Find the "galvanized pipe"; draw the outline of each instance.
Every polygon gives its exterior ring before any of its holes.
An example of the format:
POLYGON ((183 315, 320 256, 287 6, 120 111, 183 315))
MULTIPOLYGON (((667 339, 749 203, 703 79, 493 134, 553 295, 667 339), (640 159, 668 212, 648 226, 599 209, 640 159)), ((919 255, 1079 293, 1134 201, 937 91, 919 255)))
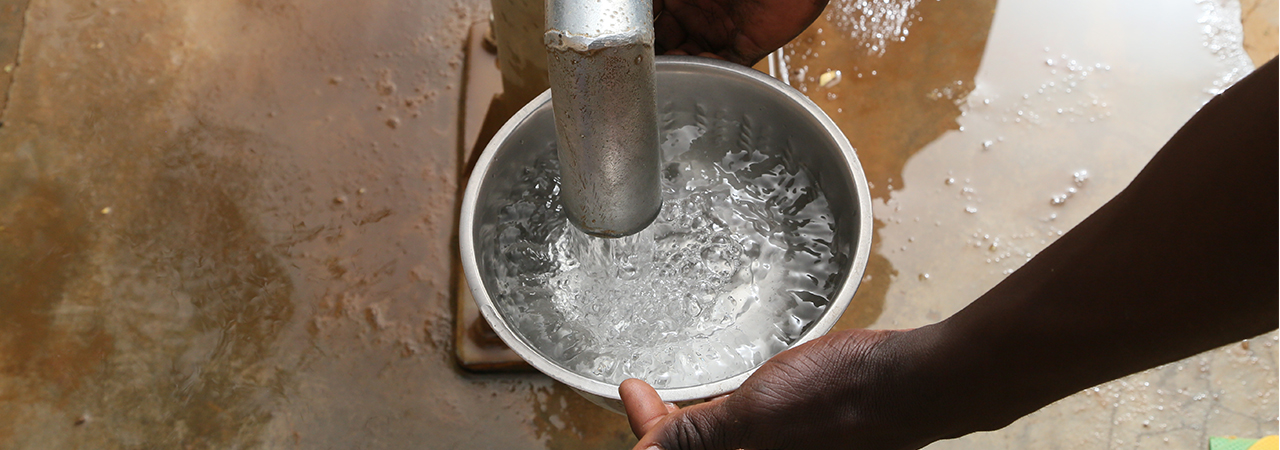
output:
POLYGON ((655 97, 655 72, 651 0, 547 0, 545 42, 548 55, 548 79, 552 94, 561 178, 560 199, 570 222, 588 234, 604 237, 621 237, 639 232, 655 219, 661 208, 659 173, 660 158, 655 97))

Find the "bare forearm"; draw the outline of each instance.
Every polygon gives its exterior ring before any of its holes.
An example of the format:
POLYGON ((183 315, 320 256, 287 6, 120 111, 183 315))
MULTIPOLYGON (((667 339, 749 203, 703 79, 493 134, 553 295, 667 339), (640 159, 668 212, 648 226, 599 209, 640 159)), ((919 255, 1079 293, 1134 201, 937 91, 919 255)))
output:
POLYGON ((1080 389, 1277 328, 1277 68, 1274 60, 1202 109, 1159 153, 1127 189, 991 291, 948 320, 919 330, 902 344, 929 355, 914 369, 935 392, 927 393, 965 411, 938 410, 935 414, 963 417, 956 429, 941 431, 946 436, 1000 426, 1080 389))
POLYGON ((1264 332, 1277 327, 1277 157, 1276 64, 1275 60, 1203 109, 1159 154, 1124 192, 969 307, 941 323, 910 331, 848 330, 827 335, 777 355, 758 369, 734 394, 684 409, 664 406, 656 392, 640 381, 626 383, 621 390, 640 448, 691 449, 776 448, 861 448, 916 449, 936 440, 999 427, 1085 387, 1264 332))

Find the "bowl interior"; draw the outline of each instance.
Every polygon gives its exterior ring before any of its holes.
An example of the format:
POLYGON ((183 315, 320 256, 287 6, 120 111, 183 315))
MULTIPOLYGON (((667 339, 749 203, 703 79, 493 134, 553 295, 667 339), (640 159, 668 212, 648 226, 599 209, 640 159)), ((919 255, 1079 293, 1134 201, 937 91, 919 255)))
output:
MULTIPOLYGON (((808 326, 794 346, 827 332, 849 303, 862 275, 869 249, 870 215, 865 179, 856 158, 842 134, 818 108, 793 89, 748 68, 697 58, 658 58, 657 97, 661 136, 683 127, 722 123, 739 124, 742 137, 761 152, 786 152, 815 179, 829 201, 836 229, 831 247, 839 257, 838 280, 823 315, 808 326)), ((495 136, 473 172, 464 206, 464 258, 473 292, 486 318, 505 341, 538 369, 571 386, 604 397, 617 398, 616 385, 600 382, 569 371, 544 357, 503 317, 500 308, 495 308, 488 292, 496 292, 494 260, 483 256, 493 254, 501 209, 506 205, 516 179, 537 161, 555 157, 555 131, 549 94, 543 94, 521 111, 495 136)), ((669 401, 702 398, 733 390, 752 372, 747 371, 736 376, 703 385, 658 391, 669 401)))

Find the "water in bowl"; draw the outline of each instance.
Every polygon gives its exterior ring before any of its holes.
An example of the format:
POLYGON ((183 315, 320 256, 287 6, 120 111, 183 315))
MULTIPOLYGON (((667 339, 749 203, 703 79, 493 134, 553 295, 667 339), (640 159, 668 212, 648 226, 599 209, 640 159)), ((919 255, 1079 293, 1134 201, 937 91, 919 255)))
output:
POLYGON ((754 148, 750 125, 719 119, 667 130, 664 134, 663 207, 657 221, 639 234, 616 240, 590 237, 568 224, 558 204, 558 172, 553 150, 524 171, 509 193, 510 203, 500 210, 494 254, 485 256, 495 265, 494 302, 518 335, 547 358, 576 373, 612 384, 634 376, 661 388, 688 387, 729 378, 752 369, 797 340, 808 325, 820 317, 838 285, 838 270, 844 257, 833 250, 835 224, 828 202, 812 176, 789 156, 790 149, 754 148))

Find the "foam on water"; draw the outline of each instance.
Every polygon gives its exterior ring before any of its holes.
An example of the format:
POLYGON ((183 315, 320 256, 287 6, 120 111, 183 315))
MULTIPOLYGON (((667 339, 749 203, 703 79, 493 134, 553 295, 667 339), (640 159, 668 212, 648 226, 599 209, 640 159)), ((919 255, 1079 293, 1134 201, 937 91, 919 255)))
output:
POLYGON ((721 380, 748 371, 797 340, 807 326, 821 316, 838 283, 839 260, 832 250, 835 225, 826 199, 811 176, 782 151, 752 148, 751 127, 727 119, 678 128, 664 133, 663 208, 654 224, 637 235, 619 239, 591 238, 567 223, 558 203, 558 172, 555 158, 543 157, 525 171, 509 196, 513 201, 500 212, 496 261, 495 303, 517 332, 543 355, 572 371, 605 382, 618 383, 629 377, 641 378, 658 387, 677 388, 721 380))

